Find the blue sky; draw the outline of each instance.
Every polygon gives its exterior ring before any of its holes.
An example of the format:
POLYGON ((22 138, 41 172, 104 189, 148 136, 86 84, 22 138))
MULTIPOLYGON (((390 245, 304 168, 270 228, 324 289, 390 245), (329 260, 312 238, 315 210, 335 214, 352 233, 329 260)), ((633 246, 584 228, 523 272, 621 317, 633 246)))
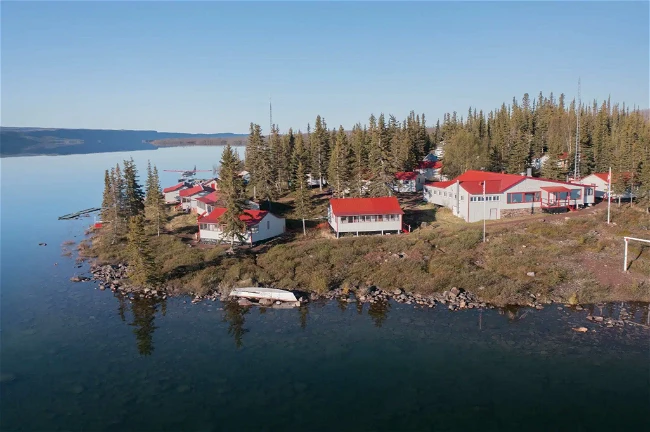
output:
POLYGON ((24 126, 116 129, 153 129, 161 131, 247 133, 250 121, 268 128, 268 96, 273 98, 273 119, 283 131, 291 127, 304 129, 320 113, 331 127, 366 122, 370 113, 393 113, 401 120, 412 110, 426 113, 430 125, 451 110, 464 115, 470 105, 487 111, 528 92, 535 98, 539 92, 576 96, 578 79, 581 75, 583 101, 606 98, 647 108, 649 97, 649 2, 303 2, 1 2, 2 85, 1 116, 2 126, 24 126))

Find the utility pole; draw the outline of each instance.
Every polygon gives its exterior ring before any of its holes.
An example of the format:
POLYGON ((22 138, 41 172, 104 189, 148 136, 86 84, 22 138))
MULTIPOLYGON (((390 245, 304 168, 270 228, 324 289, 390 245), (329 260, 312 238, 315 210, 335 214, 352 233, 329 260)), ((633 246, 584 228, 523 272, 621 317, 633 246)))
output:
POLYGON ((611 167, 609 168, 608 179, 608 185, 607 198, 608 202, 607 213, 607 223, 609 226, 610 222, 610 217, 611 197, 611 167))
POLYGON ((487 241, 486 240, 486 181, 482 181, 483 191, 483 238, 483 242, 487 241))

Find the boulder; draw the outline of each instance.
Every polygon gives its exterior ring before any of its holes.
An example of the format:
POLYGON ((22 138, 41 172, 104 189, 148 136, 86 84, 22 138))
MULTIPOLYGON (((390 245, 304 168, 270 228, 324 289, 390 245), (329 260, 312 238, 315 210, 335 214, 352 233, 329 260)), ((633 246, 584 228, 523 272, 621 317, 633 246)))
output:
POLYGON ((531 271, 532 272, 527 272, 526 275, 530 277, 535 277, 536 273, 535 275, 535 272, 531 271))
POLYGON ((252 302, 247 299, 243 298, 242 298, 238 300, 238 304, 245 307, 247 306, 251 306, 252 304, 252 302))

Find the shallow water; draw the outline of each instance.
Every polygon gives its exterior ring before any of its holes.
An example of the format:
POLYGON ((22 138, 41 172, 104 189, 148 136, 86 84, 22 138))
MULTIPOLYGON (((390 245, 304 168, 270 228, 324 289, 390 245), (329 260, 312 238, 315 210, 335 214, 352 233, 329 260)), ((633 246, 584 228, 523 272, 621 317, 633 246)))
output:
MULTIPOLYGON (((98 204, 103 176, 93 172, 115 163, 124 155, 80 157, 17 158, 2 164, 1 348, 0 427, 3 431, 202 431, 349 430, 353 431, 542 430, 647 430, 650 425, 650 332, 644 327, 603 328, 584 319, 589 311, 575 311, 551 305, 540 311, 527 309, 449 311, 443 308, 417 309, 403 304, 365 305, 333 301, 290 310, 247 308, 216 302, 190 303, 188 299, 128 302, 92 283, 70 283, 69 278, 78 270, 72 258, 61 256, 63 240, 78 240, 93 218, 58 222, 56 216, 98 204), (41 211, 22 211, 35 197, 18 191, 39 191, 41 211), (97 183, 73 183, 75 168, 97 183), (575 333, 571 327, 589 327, 588 333, 575 333)), ((199 153, 168 149, 133 154, 141 159, 160 157, 192 167, 199 153)), ((638 323, 648 323, 648 304, 624 305, 638 323)), ((591 314, 618 317, 619 303, 591 310, 591 314)))

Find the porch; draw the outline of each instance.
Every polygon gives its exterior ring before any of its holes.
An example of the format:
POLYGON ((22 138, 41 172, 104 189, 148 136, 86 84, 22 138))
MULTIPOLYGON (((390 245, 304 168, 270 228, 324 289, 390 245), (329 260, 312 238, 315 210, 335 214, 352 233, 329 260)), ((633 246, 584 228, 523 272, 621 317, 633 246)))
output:
POLYGON ((571 198, 571 189, 561 186, 552 186, 548 187, 541 187, 541 193, 540 206, 542 210, 549 211, 575 210, 576 204, 576 200, 571 198))

